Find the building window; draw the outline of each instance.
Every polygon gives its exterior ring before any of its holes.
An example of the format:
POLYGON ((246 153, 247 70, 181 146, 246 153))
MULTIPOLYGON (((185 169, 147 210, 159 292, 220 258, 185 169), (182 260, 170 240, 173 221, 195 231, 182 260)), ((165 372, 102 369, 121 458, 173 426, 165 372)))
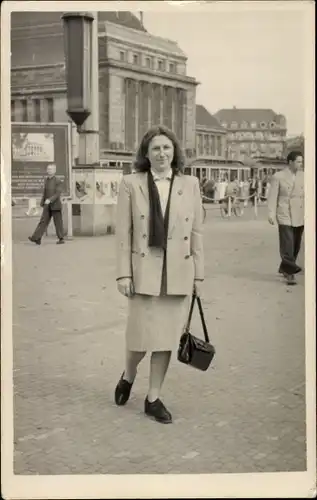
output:
POLYGON ((14 122, 15 120, 15 101, 13 100, 11 100, 11 122, 14 122))
POLYGON ((227 128, 228 124, 226 122, 222 122, 221 125, 225 128, 227 128))
POLYGON ((146 62, 146 66, 149 68, 152 68, 152 61, 150 57, 146 57, 145 62, 146 62))
POLYGON ((158 69, 159 71, 163 71, 164 69, 164 64, 162 60, 158 60, 158 69))
POLYGON ((198 136, 198 152, 199 156, 203 156, 204 152, 203 145, 203 137, 200 133, 198 136))
POLYGON ((25 99, 21 100, 22 112, 22 122, 27 122, 28 120, 28 114, 27 105, 27 101, 28 100, 25 99))
POLYGON ((217 136, 217 146, 218 156, 222 156, 222 143, 220 135, 218 138, 217 136))
POLYGON ((133 57, 133 64, 134 64, 138 65, 139 63, 139 56, 138 54, 134 54, 133 57))
POLYGON ((261 122, 260 125, 261 128, 266 128, 266 123, 265 122, 261 122))
POLYGON ((46 109, 46 114, 47 120, 49 123, 54 122, 54 102, 53 98, 47 98, 45 99, 46 109))
POLYGON ((248 128, 248 123, 244 121, 241 123, 241 128, 244 129, 248 128))
POLYGON ((41 110, 40 99, 34 99, 33 103, 34 107, 34 112, 35 122, 41 122, 41 110))
POLYGON ((169 66, 169 70, 171 73, 175 73, 176 72, 175 67, 175 63, 170 63, 169 66))
POLYGON ((270 128, 275 128, 276 126, 275 122, 271 122, 270 124, 270 128))
POLYGON ((209 154, 209 137, 210 136, 206 135, 204 137, 204 153, 207 157, 209 154))
POLYGON ((211 155, 214 156, 215 154, 215 137, 212 135, 210 138, 210 143, 211 155))
POLYGON ((257 123, 254 121, 252 121, 251 124, 251 128, 257 128, 257 123))
POLYGON ((124 51, 120 51, 120 59, 121 61, 125 61, 125 52, 124 51))
POLYGON ((231 124, 231 128, 237 128, 238 125, 237 122, 232 122, 231 124))

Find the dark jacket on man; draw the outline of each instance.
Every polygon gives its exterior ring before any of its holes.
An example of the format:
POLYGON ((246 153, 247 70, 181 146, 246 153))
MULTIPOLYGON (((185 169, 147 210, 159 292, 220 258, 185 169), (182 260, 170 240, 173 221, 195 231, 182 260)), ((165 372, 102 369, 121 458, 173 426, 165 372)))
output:
POLYGON ((50 199, 50 204, 49 206, 52 211, 61 211, 62 209, 61 197, 62 191, 62 182, 55 176, 51 177, 47 177, 45 181, 43 195, 39 206, 43 207, 46 199, 50 199))
POLYGON ((44 184, 43 196, 42 196, 40 204, 43 209, 42 215, 38 224, 32 236, 29 237, 30 241, 40 244, 42 238, 47 229, 51 219, 53 217, 56 232, 59 242, 64 242, 64 232, 62 216, 62 205, 61 201, 62 187, 62 182, 55 176, 51 177, 47 177, 44 184), (45 201, 50 199, 50 203, 46 206, 45 201))

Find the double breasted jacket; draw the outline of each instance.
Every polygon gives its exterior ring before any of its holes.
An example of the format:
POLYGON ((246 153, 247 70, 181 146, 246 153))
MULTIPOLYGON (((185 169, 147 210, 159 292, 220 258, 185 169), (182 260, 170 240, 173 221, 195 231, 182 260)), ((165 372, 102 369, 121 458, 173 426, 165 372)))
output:
POLYGON ((283 225, 287 225, 296 227, 304 225, 304 172, 301 170, 297 171, 295 177, 287 166, 281 171, 277 172, 272 178, 269 194, 268 207, 269 215, 274 219, 276 219, 278 224, 283 225))
MULTIPOLYGON (((149 247, 148 243, 149 223, 149 196, 146 172, 124 175, 119 190, 117 208, 116 239, 117 265, 117 279, 124 277, 132 277, 136 294, 159 296, 160 294, 164 255, 164 249, 149 247)), ((203 224, 202 209, 202 203, 198 178, 181 174, 175 176, 171 194, 166 256, 167 295, 190 295, 193 289, 194 279, 204 280, 203 224)))

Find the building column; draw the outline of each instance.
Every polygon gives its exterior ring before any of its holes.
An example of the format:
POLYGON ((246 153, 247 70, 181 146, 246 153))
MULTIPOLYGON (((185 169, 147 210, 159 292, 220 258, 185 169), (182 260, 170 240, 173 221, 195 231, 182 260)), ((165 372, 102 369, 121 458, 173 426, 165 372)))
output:
POLYGON ((139 138, 139 119, 140 93, 140 87, 139 82, 138 80, 134 80, 135 98, 135 148, 133 149, 137 150, 141 138, 139 138))
POLYGON ((177 99, 176 93, 176 89, 173 87, 171 87, 171 128, 174 133, 176 133, 177 128, 176 119, 176 97, 177 99))
POLYGON ((153 88, 151 84, 152 83, 147 83, 147 90, 148 108, 148 128, 151 128, 152 124, 152 100, 153 88))
POLYGON ((160 115, 159 124, 163 124, 164 122, 164 87, 161 85, 159 85, 159 89, 160 103, 160 115))
POLYGON ((187 132, 188 113, 187 106, 187 92, 184 90, 182 90, 182 108, 183 112, 182 113, 183 117, 182 128, 182 143, 184 148, 186 148, 187 132))
POLYGON ((35 111, 34 100, 30 98, 27 98, 27 109, 28 121, 31 122, 35 122, 35 111))

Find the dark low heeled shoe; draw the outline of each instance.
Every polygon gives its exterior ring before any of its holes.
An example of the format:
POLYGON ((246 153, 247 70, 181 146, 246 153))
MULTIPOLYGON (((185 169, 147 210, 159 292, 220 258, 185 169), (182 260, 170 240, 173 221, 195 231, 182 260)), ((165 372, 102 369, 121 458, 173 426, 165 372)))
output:
POLYGON ((33 243, 38 244, 36 245, 41 245, 41 240, 39 239, 33 239, 32 237, 27 237, 29 238, 27 239, 33 243))
POLYGON ((133 383, 134 382, 130 383, 128 381, 124 380, 124 373, 123 373, 116 387, 115 392, 115 401, 118 406, 122 406, 126 404, 129 399, 133 383))
POLYGON ((145 400, 145 405, 144 410, 146 415, 156 420, 157 422, 167 424, 172 423, 172 416, 160 399, 157 399, 153 402, 149 402, 147 397, 145 400))

